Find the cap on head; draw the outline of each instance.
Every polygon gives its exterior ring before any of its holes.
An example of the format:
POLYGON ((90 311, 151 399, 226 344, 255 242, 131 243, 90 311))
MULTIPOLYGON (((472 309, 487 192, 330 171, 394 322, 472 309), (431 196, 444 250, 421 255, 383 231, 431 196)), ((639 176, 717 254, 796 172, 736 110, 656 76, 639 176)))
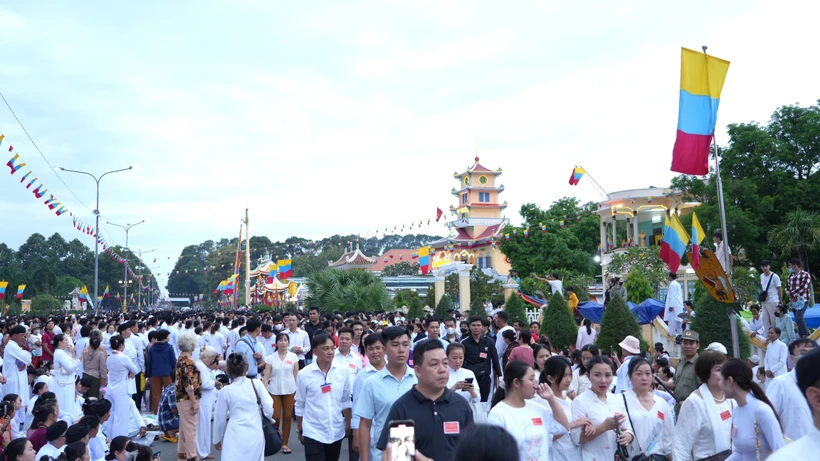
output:
POLYGON ((699 335, 696 331, 688 330, 683 333, 681 337, 681 341, 690 341, 699 342, 699 335))

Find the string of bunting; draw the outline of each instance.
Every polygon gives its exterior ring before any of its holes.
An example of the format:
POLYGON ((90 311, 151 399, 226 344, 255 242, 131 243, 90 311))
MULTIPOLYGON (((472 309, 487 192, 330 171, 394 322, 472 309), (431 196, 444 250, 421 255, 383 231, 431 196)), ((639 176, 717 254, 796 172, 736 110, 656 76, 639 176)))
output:
MULTIPOLYGON (((32 170, 28 170, 20 179, 21 185, 27 181, 25 187, 28 191, 34 184, 40 183, 31 191, 37 201, 42 199, 48 191, 36 175, 34 175, 32 170)), ((13 145, 9 145, 8 152, 13 154, 9 161, 5 164, 10 168, 10 173, 13 177, 17 172, 22 170, 27 165, 22 160, 18 152, 14 149, 13 145)), ((44 205, 48 207, 49 210, 54 212, 58 217, 69 211, 55 198, 53 194, 49 194, 49 198, 44 201, 44 205)), ((0 130, 0 147, 6 137, 0 130)))

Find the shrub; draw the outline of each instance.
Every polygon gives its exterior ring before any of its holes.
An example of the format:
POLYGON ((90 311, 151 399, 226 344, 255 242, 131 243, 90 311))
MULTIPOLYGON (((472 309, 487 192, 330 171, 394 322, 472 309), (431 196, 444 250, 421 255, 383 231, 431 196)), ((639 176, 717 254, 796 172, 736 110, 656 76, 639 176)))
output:
POLYGON ((451 315, 448 311, 453 310, 453 302, 448 294, 444 294, 435 307, 434 311, 436 315, 442 322, 451 315))
POLYGON ((62 313, 61 302, 49 294, 39 294, 32 299, 30 315, 38 315, 56 313, 62 313))
POLYGON ((548 336, 552 345, 558 349, 569 348, 575 344, 577 336, 577 327, 571 311, 563 297, 559 293, 555 293, 549 298, 549 302, 544 311, 541 329, 541 333, 548 336))
MULTIPOLYGON (((709 294, 705 294, 695 300, 695 317, 692 321, 692 330, 699 332, 700 342, 703 349, 713 342, 718 342, 726 346, 728 358, 733 356, 733 349, 730 323, 728 319, 730 312, 734 315, 733 304, 722 303, 714 300, 709 294)), ((743 333, 738 321, 740 358, 748 358, 751 354, 751 347, 748 336, 743 333)))
POLYGON ((596 345, 603 355, 607 355, 611 347, 620 354, 623 353, 618 345, 626 336, 631 335, 641 340, 640 328, 636 318, 628 308, 625 303, 621 298, 616 296, 611 298, 601 322, 601 331, 596 341, 596 345))
POLYGON ((645 275, 644 271, 637 267, 633 267, 628 274, 627 279, 624 285, 627 291, 628 300, 634 303, 639 304, 648 299, 653 298, 655 292, 650 281, 645 275))
POLYGON ((488 316, 486 311, 486 307, 481 299, 476 297, 471 301, 468 315, 468 319, 474 316, 478 316, 484 318, 488 316))
POLYGON ((526 325, 529 323, 526 313, 526 307, 523 300, 521 298, 517 293, 513 293, 505 303, 504 310, 508 316, 508 323, 512 325, 516 321, 520 321, 526 325))
POLYGON ((407 318, 409 319, 424 318, 425 316, 421 301, 419 297, 414 297, 410 302, 408 307, 407 318))

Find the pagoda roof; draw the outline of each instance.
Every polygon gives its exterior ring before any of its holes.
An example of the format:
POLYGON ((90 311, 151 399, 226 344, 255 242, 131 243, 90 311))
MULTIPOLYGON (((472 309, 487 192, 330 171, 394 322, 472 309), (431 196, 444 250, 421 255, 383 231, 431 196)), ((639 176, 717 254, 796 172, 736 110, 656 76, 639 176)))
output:
POLYGON ((506 189, 503 184, 497 187, 487 186, 475 186, 471 185, 465 186, 458 190, 454 188, 450 191, 452 195, 457 196, 466 191, 474 190, 479 191, 496 191, 500 193, 506 189))
POLYGON ((276 272, 277 270, 277 264, 272 261, 269 261, 264 264, 251 271, 249 275, 252 277, 257 277, 264 274, 265 275, 269 274, 271 271, 276 272))
POLYGON ((251 291, 256 293, 271 292, 280 292, 288 288, 289 283, 283 283, 278 279, 274 278, 272 283, 266 283, 259 285, 260 284, 255 284, 251 286, 251 291))
POLYGON ((462 243, 475 242, 500 235, 500 233, 504 226, 504 224, 497 224, 492 226, 488 226, 482 233, 475 237, 471 237, 464 228, 458 228, 456 236, 443 238, 430 243, 431 246, 435 247, 439 247, 443 246, 451 241, 454 243, 462 243))
POLYGON ((497 208, 504 209, 509 205, 506 201, 500 204, 498 203, 492 203, 472 202, 467 204, 463 204, 458 206, 450 206, 450 210, 454 211, 464 207, 471 208, 497 208))
POLYGON ((475 162, 472 167, 468 168, 468 170, 462 173, 454 173, 454 177, 461 177, 467 174, 474 173, 485 173, 493 175, 498 176, 502 174, 502 169, 492 170, 485 167, 479 163, 479 158, 477 155, 475 158, 475 162))
POLYGON ((333 262, 329 261, 328 264, 329 267, 338 269, 369 268, 377 262, 376 258, 367 256, 362 253, 358 246, 357 246, 355 250, 344 253, 337 261, 333 262))

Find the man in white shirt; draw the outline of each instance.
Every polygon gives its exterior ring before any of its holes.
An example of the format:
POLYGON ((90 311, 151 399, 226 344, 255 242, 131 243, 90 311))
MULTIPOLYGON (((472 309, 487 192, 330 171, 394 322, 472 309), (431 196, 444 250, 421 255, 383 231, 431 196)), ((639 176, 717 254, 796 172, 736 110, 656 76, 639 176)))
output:
POLYGON ((40 460, 43 456, 49 456, 55 459, 64 451, 66 443, 66 433, 69 425, 64 421, 57 421, 47 428, 46 433, 46 438, 47 442, 37 453, 35 457, 36 460, 40 460))
POLYGON ((764 366, 767 378, 774 378, 782 375, 787 372, 786 364, 787 364, 788 353, 787 346, 783 342, 779 340, 782 331, 777 327, 773 327, 768 330, 768 343, 764 361, 764 366))
POLYGON ((761 288, 766 295, 766 299, 761 301, 762 311, 762 316, 764 327, 767 332, 770 327, 775 326, 775 311, 776 307, 780 302, 782 298, 782 290, 781 281, 778 275, 771 271, 771 261, 765 260, 760 262, 760 267, 762 272, 760 276, 761 288))
POLYGON ((261 334, 257 338, 257 342, 262 346, 264 350, 263 355, 268 356, 274 352, 275 344, 275 338, 270 324, 263 324, 261 328, 261 334))
MULTIPOLYGON (((784 435, 794 441, 807 434, 812 423, 812 417, 811 410, 807 402, 803 397, 797 385, 796 367, 792 371, 771 380, 767 380, 766 393, 782 423, 784 435)), ((789 351, 795 364, 805 355, 817 347, 817 343, 807 338, 798 338, 789 345, 789 351)))
MULTIPOLYGON (((426 339, 440 342, 446 351, 446 349, 449 344, 449 342, 441 338, 441 323, 438 317, 433 316, 425 319, 424 323, 426 335, 426 339)), ((416 343, 413 343, 410 350, 413 351, 416 343)), ((410 366, 413 366, 412 357, 410 361, 410 366)))
POLYGON ((504 341, 503 336, 503 332, 507 330, 514 330, 514 328, 508 325, 508 315, 504 310, 495 314, 494 319, 497 328, 496 337, 496 344, 495 344, 499 360, 502 359, 507 348, 507 345, 504 341))
POLYGON ((137 322, 133 320, 129 322, 131 336, 128 338, 136 351, 136 360, 135 364, 141 370, 136 376, 137 392, 134 397, 134 401, 138 409, 142 409, 142 401, 145 393, 146 381, 144 374, 146 369, 145 362, 145 355, 144 351, 147 346, 147 336, 139 334, 139 326, 137 322))
POLYGON ((820 348, 815 348, 802 356, 795 368, 797 386, 807 402, 812 414, 813 424, 805 426, 806 435, 780 449, 769 457, 767 461, 790 461, 808 459, 820 452, 820 348))
POLYGON ((297 314, 293 313, 287 313, 284 319, 288 328, 286 332, 289 338, 289 351, 297 355, 300 370, 304 368, 306 364, 305 359, 305 354, 311 350, 311 343, 307 332, 299 328, 298 325, 299 320, 297 314))
POLYGON ((384 344, 384 337, 380 334, 371 334, 366 337, 364 343, 364 351, 367 356, 369 363, 357 376, 352 387, 353 391, 353 412, 351 422, 352 451, 355 452, 355 457, 359 457, 360 449, 361 446, 358 432, 361 418, 356 412, 357 403, 366 380, 384 368, 386 364, 384 344))
POLYGON ((354 383, 359 372, 363 367, 363 362, 360 356, 352 351, 352 345, 354 332, 351 328, 343 327, 338 332, 338 342, 339 346, 336 350, 333 362, 348 371, 350 382, 354 383))
POLYGON ((682 320, 679 316, 683 311, 683 295, 681 286, 677 280, 677 273, 669 271, 668 276, 668 286, 663 320, 666 321, 669 327, 669 334, 674 337, 682 334, 682 320))

